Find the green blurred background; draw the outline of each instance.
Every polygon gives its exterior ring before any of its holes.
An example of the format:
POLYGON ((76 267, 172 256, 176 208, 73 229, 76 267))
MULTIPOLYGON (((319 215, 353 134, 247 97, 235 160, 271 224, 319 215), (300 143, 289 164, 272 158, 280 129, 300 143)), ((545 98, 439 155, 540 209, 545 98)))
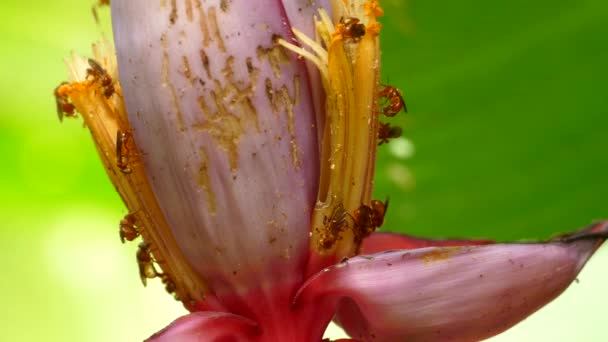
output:
MULTIPOLYGON (((608 4, 605 0, 411 1, 384 0, 383 79, 403 89, 410 112, 393 120, 403 125, 408 138, 381 148, 376 181, 376 197, 392 197, 385 228, 434 237, 487 237, 502 240, 542 238, 588 224, 595 219, 608 217, 608 165, 607 152, 608 100, 606 82, 608 78, 608 4)), ((58 122, 51 90, 67 76, 62 60, 72 50, 88 56, 90 43, 109 30, 107 9, 100 12, 106 23, 100 31, 91 17, 91 1, 62 0, 39 2, 4 0, 0 4, 0 106, 0 154, 3 166, 0 170, 0 258, 4 266, 0 282, 0 341, 140 341, 182 313, 183 309, 166 294, 156 280, 144 290, 138 278, 134 244, 120 245, 117 223, 126 212, 103 170, 87 133, 79 121, 58 122)), ((608 281, 602 270, 608 262, 608 251, 601 250, 569 291, 549 307, 495 340, 509 341, 568 340, 608 341, 608 331, 602 329, 604 309, 608 303, 603 291, 608 281)))

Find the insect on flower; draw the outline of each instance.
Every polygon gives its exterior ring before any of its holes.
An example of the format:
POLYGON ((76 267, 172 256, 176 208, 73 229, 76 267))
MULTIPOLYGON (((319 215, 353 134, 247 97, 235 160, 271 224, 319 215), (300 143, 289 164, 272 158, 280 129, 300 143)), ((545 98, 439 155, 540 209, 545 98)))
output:
POLYGON ((352 17, 341 17, 339 23, 336 28, 336 32, 342 35, 343 38, 350 38, 356 41, 366 34, 366 29, 364 24, 360 23, 360 19, 352 17))
POLYGON ((134 213, 129 213, 120 221, 119 226, 119 233, 122 244, 126 241, 132 241, 137 238, 140 234, 138 229, 135 224, 136 221, 134 213))
POLYGON ((143 285, 146 286, 147 284, 147 279, 151 279, 156 277, 160 275, 156 268, 154 264, 154 260, 151 253, 151 248, 149 244, 145 242, 141 242, 138 246, 138 249, 136 253, 136 258, 139 269, 139 274, 143 285))
POLYGON ((370 206, 366 205, 362 205, 354 211, 352 215, 355 226, 355 231, 360 232, 362 237, 367 237, 384 223, 384 217, 388 208, 389 199, 387 198, 384 202, 377 200, 372 200, 370 206))
POLYGON ((119 130, 116 137, 116 163, 118 167, 122 173, 128 174, 132 172, 132 170, 129 165, 131 149, 129 145, 131 142, 131 136, 128 132, 123 132, 119 130))
POLYGON ((321 232, 320 243, 324 248, 328 248, 332 246, 335 242, 341 238, 341 236, 346 228, 348 223, 347 218, 350 216, 347 212, 342 204, 338 204, 333 210, 330 215, 323 218, 323 231, 321 232))
POLYGON ((176 292, 177 288, 175 283, 167 273, 157 273, 157 275, 165 286, 165 291, 174 297, 174 299, 179 301, 181 299, 176 292))
POLYGON ((136 253, 136 258, 139 270, 139 274, 143 285, 147 287, 147 279, 160 278, 161 282, 165 285, 165 289, 169 294, 173 295, 176 300, 180 300, 180 299, 176 292, 176 285, 169 275, 169 274, 158 271, 155 265, 159 263, 152 255, 151 245, 145 242, 141 242, 138 246, 138 249, 136 253))
POLYGON ((89 58, 87 63, 91 66, 87 71, 87 75, 93 78, 93 80, 98 81, 101 85, 103 89, 103 93, 106 98, 110 98, 114 94, 115 90, 113 83, 113 79, 111 77, 103 67, 97 62, 93 59, 89 58))
POLYGON ((204 1, 174 0, 151 6, 149 0, 112 0, 112 21, 117 53, 110 47, 95 45, 93 61, 74 56, 69 66, 71 83, 56 90, 58 109, 72 102, 90 130, 105 168, 129 211, 119 226, 121 239, 143 238, 135 255, 142 284, 155 277, 191 312, 151 337, 148 341, 280 341, 303 342, 321 341, 327 324, 335 318, 356 341, 458 340, 470 342, 488 338, 509 328, 561 293, 608 235, 608 221, 599 222, 576 234, 576 238, 524 244, 491 244, 486 240, 431 240, 375 231, 383 225, 389 201, 372 200, 377 146, 401 134, 400 129, 378 121, 381 115, 391 117, 407 109, 401 93, 396 87, 380 85, 380 4, 377 0, 204 1), (479 274, 487 275, 480 285, 479 274))
POLYGON ((387 117, 393 117, 397 114, 402 110, 407 114, 407 108, 401 92, 400 90, 392 86, 388 85, 383 85, 381 89, 378 94, 380 101, 380 110, 383 115, 387 117))
POLYGON ((63 82, 54 89, 54 95, 56 103, 57 114, 60 121, 63 121, 63 116, 71 117, 75 117, 75 106, 70 102, 68 97, 63 90, 63 86, 70 84, 67 82, 63 82))

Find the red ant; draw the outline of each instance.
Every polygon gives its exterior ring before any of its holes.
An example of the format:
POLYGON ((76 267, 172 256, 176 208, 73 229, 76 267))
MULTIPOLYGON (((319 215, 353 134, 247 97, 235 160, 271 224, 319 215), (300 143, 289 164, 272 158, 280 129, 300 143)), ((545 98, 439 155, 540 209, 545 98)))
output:
POLYGON ((338 29, 344 38, 351 38, 355 40, 359 39, 366 34, 366 30, 365 25, 360 23, 360 20, 357 18, 351 18, 353 17, 346 18, 342 17, 339 23, 343 27, 338 29))
POLYGON ((120 238, 123 244, 125 240, 132 241, 140 235, 139 230, 135 225, 135 217, 133 213, 129 213, 120 221, 119 226, 119 232, 120 238))
POLYGON ((381 100, 381 113, 388 117, 392 117, 399 113, 402 110, 407 113, 407 108, 401 92, 398 88, 386 85, 379 91, 378 95, 381 100))
POLYGON ((382 226, 389 202, 388 197, 385 202, 377 200, 372 200, 370 206, 364 205, 363 204, 355 210, 352 216, 356 227, 361 234, 361 238, 367 237, 379 227, 382 226))

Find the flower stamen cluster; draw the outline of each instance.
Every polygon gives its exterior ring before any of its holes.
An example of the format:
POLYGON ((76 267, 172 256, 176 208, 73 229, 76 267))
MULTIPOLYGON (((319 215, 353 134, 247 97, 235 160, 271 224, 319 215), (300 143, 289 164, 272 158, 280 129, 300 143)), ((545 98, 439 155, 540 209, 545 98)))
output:
MULTIPOLYGON (((184 303, 186 307, 193 306, 195 302, 201 302, 207 292, 205 283, 190 270, 177 246, 147 178, 141 158, 142 153, 131 137, 132 130, 127 117, 127 113, 120 84, 116 81, 118 77, 116 57, 112 44, 105 40, 103 43, 93 44, 93 59, 86 60, 73 53, 71 59, 66 61, 69 72, 69 82, 64 82, 54 90, 56 95, 80 113, 85 125, 90 131, 96 148, 109 177, 128 208, 129 212, 120 223, 119 231, 121 240, 131 241, 141 235, 142 239, 137 254, 140 277, 145 285, 148 278, 160 278, 169 293, 184 303)), ((67 112, 61 117, 76 117, 76 112, 67 112)))
MULTIPOLYGON (((363 223, 360 216, 356 214, 362 208, 370 208, 379 125, 378 96, 380 64, 379 41, 378 36, 381 26, 375 19, 383 13, 377 1, 344 1, 334 2, 333 21, 324 9, 320 9, 315 20, 315 40, 311 39, 294 27, 292 32, 304 48, 283 40, 278 40, 279 44, 312 62, 319 70, 322 76, 326 99, 324 132, 322 132, 320 182, 316 205, 311 224, 311 247, 321 255, 332 255, 339 258, 355 255, 363 239, 377 228, 363 223)), ((373 221, 369 217, 363 221, 373 221)))

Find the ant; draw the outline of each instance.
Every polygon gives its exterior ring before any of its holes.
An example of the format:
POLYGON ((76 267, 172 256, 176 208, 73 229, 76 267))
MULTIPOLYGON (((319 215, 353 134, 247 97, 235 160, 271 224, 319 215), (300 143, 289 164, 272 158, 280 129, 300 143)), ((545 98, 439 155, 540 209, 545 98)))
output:
POLYGON ((327 235, 324 234, 324 238, 321 239, 321 244, 324 248, 329 249, 338 238, 346 224, 346 219, 348 215, 342 203, 340 203, 333 209, 331 214, 328 218, 326 215, 323 219, 323 225, 326 227, 327 235))
POLYGON ((140 235, 138 229, 135 224, 135 217, 133 213, 129 213, 120 221, 119 226, 119 233, 122 244, 126 241, 132 241, 140 235))
POLYGON ((389 123, 387 123, 379 122, 379 127, 378 134, 379 142, 378 144, 379 146, 385 143, 388 143, 390 138, 397 138, 401 136, 402 135, 402 131, 401 127, 395 126, 391 127, 389 123))
POLYGON ((118 130, 116 140, 116 164, 122 173, 127 174, 131 173, 132 169, 129 166, 129 160, 130 148, 128 145, 131 138, 131 134, 118 130))
POLYGON ((363 204, 355 210, 352 216, 356 227, 359 228, 359 232, 362 233, 362 238, 367 237, 379 227, 383 224, 385 215, 388 208, 389 200, 388 198, 384 202, 377 200, 372 200, 370 206, 368 206, 363 204))
POLYGON ((152 279, 157 277, 161 278, 161 282, 165 285, 165 289, 168 293, 173 295, 175 299, 179 299, 176 293, 177 288, 175 284, 168 274, 163 272, 159 272, 154 265, 154 260, 151 253, 151 245, 145 242, 141 242, 138 246, 138 250, 136 253, 136 257, 139 269, 140 278, 144 286, 147 286, 147 279, 152 279))
POLYGON ((171 279, 167 273, 161 273, 157 275, 161 278, 161 282, 165 285, 165 290, 170 294, 177 300, 179 300, 179 298, 176 292, 177 288, 175 284, 172 279, 171 279))
POLYGON ((400 90, 394 87, 388 85, 384 85, 382 89, 379 91, 378 95, 381 100, 382 114, 388 117, 392 117, 399 113, 402 109, 407 114, 407 108, 401 92, 400 90))
POLYGON ((140 278, 144 286, 148 285, 147 284, 147 279, 151 279, 161 275, 156 269, 154 265, 154 261, 151 252, 151 247, 147 242, 142 242, 138 245, 138 249, 136 253, 136 258, 138 265, 140 278))
POLYGON ((340 203, 333 209, 331 214, 328 218, 326 215, 323 219, 323 224, 333 231, 338 230, 345 224, 347 214, 342 203, 340 203))
POLYGON ((113 79, 111 77, 107 72, 99 63, 94 60, 89 58, 88 63, 91 68, 87 69, 87 76, 91 76, 94 80, 98 80, 103 88, 103 93, 106 98, 110 97, 114 94, 115 90, 113 83, 113 79))
POLYGON ((340 25, 341 23, 344 27, 343 37, 348 38, 358 39, 365 35, 366 29, 364 24, 361 24, 359 19, 350 17, 351 18, 346 18, 342 17, 340 20, 340 25))
POLYGON ((56 104, 57 110, 57 114, 61 123, 63 120, 64 114, 68 117, 75 117, 75 107, 69 100, 67 95, 61 91, 62 87, 69 84, 68 82, 63 82, 55 88, 54 93, 56 104))

